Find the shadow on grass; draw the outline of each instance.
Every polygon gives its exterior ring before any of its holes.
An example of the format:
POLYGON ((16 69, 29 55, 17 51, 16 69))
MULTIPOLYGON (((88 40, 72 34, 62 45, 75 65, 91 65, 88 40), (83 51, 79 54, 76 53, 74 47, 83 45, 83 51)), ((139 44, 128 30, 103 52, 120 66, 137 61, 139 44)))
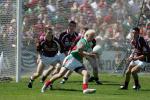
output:
POLYGON ((68 81, 65 83, 82 83, 84 81, 68 81))
POLYGON ((118 83, 103 83, 103 85, 111 85, 116 86, 120 86, 120 84, 118 83))
POLYGON ((122 95, 126 95, 122 93, 115 93, 111 95, 119 95, 117 96, 122 95))
POLYGON ((55 89, 51 89, 55 91, 55 90, 64 91, 71 91, 78 92, 82 92, 82 90, 72 89, 59 88, 53 88, 55 89))
POLYGON ((112 81, 101 81, 105 84, 103 85, 120 85, 120 83, 112 81))
MULTIPOLYGON (((100 81, 103 83, 100 85, 108 85, 119 86, 121 84, 116 82, 110 81, 100 81)), ((88 82, 91 83, 95 83, 91 85, 95 85, 97 83, 94 81, 92 82, 88 82)))
POLYGON ((139 91, 150 91, 150 89, 142 89, 139 91))
MULTIPOLYGON (((121 84, 116 82, 110 81, 100 81, 103 83, 99 85, 112 85, 119 86, 121 84)), ((77 83, 82 84, 82 81, 74 81, 70 80, 72 81, 68 81, 65 83, 77 83)), ((93 82, 89 82, 90 85, 97 85, 95 81, 91 81, 93 82)))

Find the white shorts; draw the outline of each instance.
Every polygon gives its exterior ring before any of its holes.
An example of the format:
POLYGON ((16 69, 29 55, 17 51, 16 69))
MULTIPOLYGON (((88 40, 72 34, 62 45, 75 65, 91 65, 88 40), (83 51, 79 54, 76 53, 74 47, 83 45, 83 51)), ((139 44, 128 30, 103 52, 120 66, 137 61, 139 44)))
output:
POLYGON ((75 58, 70 54, 71 55, 69 55, 64 59, 63 66, 64 67, 72 71, 76 70, 75 69, 83 66, 83 64, 75 58))
POLYGON ((57 54, 59 59, 59 60, 61 63, 62 64, 65 58, 66 57, 64 53, 59 53, 57 54))
POLYGON ((129 65, 132 66, 138 66, 143 69, 144 67, 150 65, 150 63, 145 62, 143 61, 137 60, 135 61, 131 61, 129 65))
POLYGON ((41 55, 40 54, 40 58, 42 62, 46 67, 50 65, 55 65, 60 62, 59 56, 57 54, 53 57, 48 57, 41 55))

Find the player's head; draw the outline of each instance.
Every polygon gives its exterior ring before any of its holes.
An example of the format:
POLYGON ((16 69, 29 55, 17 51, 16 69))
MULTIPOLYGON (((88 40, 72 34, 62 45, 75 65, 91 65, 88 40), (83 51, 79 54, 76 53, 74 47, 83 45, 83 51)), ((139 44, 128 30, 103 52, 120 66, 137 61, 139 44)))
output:
POLYGON ((69 31, 74 32, 76 28, 76 22, 74 21, 70 21, 68 25, 68 29, 69 31))
POLYGON ((141 33, 140 32, 140 29, 138 27, 134 27, 132 30, 132 32, 136 33, 137 34, 141 33))
POLYGON ((47 40, 51 41, 53 37, 53 32, 52 28, 48 27, 45 29, 45 36, 46 40, 47 40))
POLYGON ((135 37, 139 36, 140 32, 140 29, 138 27, 134 27, 131 32, 134 38, 137 38, 135 37))
POLYGON ((92 41, 95 37, 95 31, 96 30, 90 29, 85 32, 84 37, 85 39, 86 37, 87 41, 92 41))

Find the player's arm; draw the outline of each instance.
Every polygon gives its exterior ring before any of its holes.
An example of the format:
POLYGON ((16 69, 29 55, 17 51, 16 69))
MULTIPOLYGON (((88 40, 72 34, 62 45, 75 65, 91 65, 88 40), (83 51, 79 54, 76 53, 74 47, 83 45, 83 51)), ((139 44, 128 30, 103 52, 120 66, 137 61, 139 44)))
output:
POLYGON ((84 44, 83 43, 79 43, 81 44, 77 47, 79 54, 86 57, 86 56, 95 57, 96 55, 97 54, 87 52, 83 50, 84 46, 84 44))
POLYGON ((134 55, 134 51, 133 51, 128 59, 128 61, 129 61, 142 60, 144 57, 144 55, 136 56, 134 55))
POLYGON ((68 52, 69 55, 73 49, 76 45, 77 43, 81 38, 82 37, 77 37, 73 43, 72 44, 68 52))
POLYGON ((37 41, 36 44, 36 49, 38 53, 41 51, 43 42, 39 41, 37 41))
POLYGON ((40 59, 40 50, 41 52, 43 42, 39 41, 37 41, 36 44, 37 56, 37 65, 39 63, 40 59))
POLYGON ((140 55, 140 56, 133 57, 133 60, 142 60, 144 57, 144 55, 140 55))
POLYGON ((129 62, 133 60, 134 55, 134 51, 132 51, 132 52, 128 58, 127 61, 129 61, 129 62))
POLYGON ((64 52, 65 47, 66 48, 64 43, 66 42, 63 40, 64 33, 61 33, 58 39, 59 43, 60 43, 61 51, 62 52, 64 52))

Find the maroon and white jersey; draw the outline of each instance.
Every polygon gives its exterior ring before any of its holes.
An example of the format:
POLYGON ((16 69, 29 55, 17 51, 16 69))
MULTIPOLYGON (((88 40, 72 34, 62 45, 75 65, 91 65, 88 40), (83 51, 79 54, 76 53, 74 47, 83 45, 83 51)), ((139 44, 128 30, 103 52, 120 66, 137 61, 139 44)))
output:
POLYGON ((53 41, 48 41, 44 39, 44 40, 38 42, 37 45, 37 50, 40 54, 41 55, 48 57, 54 57, 58 52, 60 48, 60 46, 58 41, 55 37, 54 39, 51 40, 53 41))
POLYGON ((136 39, 132 40, 132 42, 131 42, 134 48, 134 50, 132 54, 135 56, 145 55, 144 56, 144 57, 143 61, 150 62, 150 48, 148 44, 144 39, 144 38, 140 36, 136 39))
POLYGON ((73 33, 69 33, 66 31, 62 33, 61 32, 59 39, 60 42, 62 47, 63 48, 61 52, 67 52, 71 49, 70 48, 74 42, 76 38, 78 35, 79 34, 75 32, 73 33))

